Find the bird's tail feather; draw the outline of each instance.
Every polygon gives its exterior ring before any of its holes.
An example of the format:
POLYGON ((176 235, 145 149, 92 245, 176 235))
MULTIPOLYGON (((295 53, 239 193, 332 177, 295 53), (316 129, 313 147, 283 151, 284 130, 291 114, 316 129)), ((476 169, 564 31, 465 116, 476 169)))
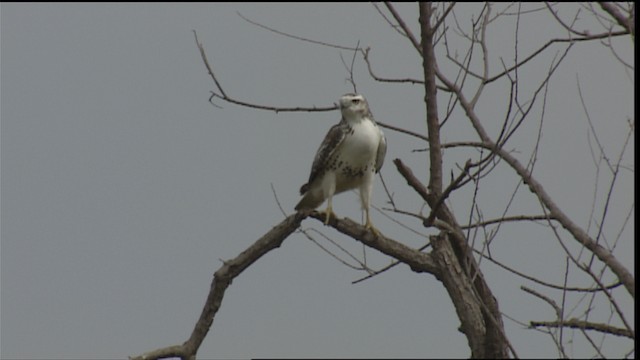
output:
POLYGON ((303 197, 295 207, 295 210, 312 210, 316 208, 321 205, 324 200, 324 198, 315 194, 311 191, 307 191, 303 197))

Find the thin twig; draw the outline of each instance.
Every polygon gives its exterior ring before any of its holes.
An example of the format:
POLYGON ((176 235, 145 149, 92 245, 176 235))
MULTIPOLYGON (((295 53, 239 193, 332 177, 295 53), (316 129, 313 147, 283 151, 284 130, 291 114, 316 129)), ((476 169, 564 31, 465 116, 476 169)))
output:
POLYGON ((516 215, 514 216, 504 216, 500 218, 493 219, 479 222, 469 225, 461 226, 462 229, 474 228, 479 227, 483 227, 494 224, 498 224, 502 223, 520 221, 544 221, 548 220, 548 216, 544 215, 516 215))
POLYGON ((247 22, 251 24, 280 35, 298 40, 305 42, 308 42, 313 44, 325 46, 342 50, 355 51, 360 49, 358 48, 353 48, 345 46, 337 45, 315 40, 310 39, 294 35, 284 32, 275 29, 259 23, 245 17, 239 12, 237 12, 237 15, 247 22))
MULTIPOLYGON (((350 65, 347 65, 347 64, 342 55, 342 53, 340 53, 340 58, 342 62, 349 74, 349 79, 348 77, 347 81, 352 84, 353 90, 354 93, 358 93, 356 84, 353 73, 355 60, 357 55, 358 51, 353 51, 353 54, 350 65)), ((356 49, 360 49, 359 48, 360 41, 358 40, 356 47, 356 49)))
POLYGON ((448 197, 452 191, 456 189, 465 176, 468 176, 468 171, 471 165, 471 161, 467 160, 463 169, 458 177, 453 181, 450 184, 445 190, 438 198, 432 206, 431 213, 423 223, 425 227, 432 226, 433 222, 440 207, 448 197))
POLYGON ((552 289, 564 291, 580 292, 589 293, 595 293, 607 290, 615 289, 623 284, 619 281, 616 281, 615 283, 601 287, 588 288, 580 287, 567 287, 560 285, 553 284, 533 277, 526 274, 518 271, 513 268, 502 263, 496 260, 492 257, 487 256, 474 249, 474 253, 476 253, 483 257, 489 261, 515 275, 523 278, 538 284, 552 289))
POLYGON ((560 308, 554 300, 530 288, 521 285, 520 289, 541 299, 549 304, 554 310, 558 319, 562 319, 562 312, 560 308))
POLYGON ((565 327, 578 329, 591 330, 614 335, 618 336, 627 337, 633 339, 634 337, 632 333, 626 329, 611 326, 599 323, 595 323, 583 321, 576 319, 572 318, 567 320, 559 321, 551 321, 547 322, 541 321, 534 321, 530 322, 530 327, 565 327))
MULTIPOLYGON (((354 281, 352 281, 352 284, 356 284, 374 277, 387 271, 402 263, 402 262, 396 260, 390 264, 364 277, 354 281)), ((418 251, 422 251, 431 245, 430 243, 427 244, 417 249, 418 251)))
MULTIPOLYGON (((541 47, 528 56, 519 63, 517 63, 511 67, 504 71, 485 80, 487 84, 493 82, 518 68, 527 63, 550 46, 557 43, 569 43, 595 40, 604 39, 610 37, 614 37, 628 35, 628 32, 624 31, 618 31, 620 32, 606 33, 598 34, 583 38, 561 38, 551 39, 541 47)), ((469 73, 473 75, 479 79, 483 78, 477 74, 469 73)))
POLYGON ((438 19, 436 21, 433 27, 434 29, 438 29, 440 26, 442 24, 449 13, 453 8, 455 6, 456 2, 451 2, 447 8, 444 12, 442 16, 438 19))
POLYGON ((310 107, 278 107, 262 105, 241 101, 231 97, 226 94, 211 67, 207 58, 203 45, 199 42, 196 31, 193 31, 196 43, 200 52, 201 56, 210 76, 214 82, 219 92, 219 93, 212 91, 210 101, 211 102, 213 98, 218 98, 227 102, 242 106, 256 109, 273 111, 277 113, 282 112, 307 112, 330 111, 337 110, 338 106, 335 104, 325 107, 318 107, 314 106, 310 107))

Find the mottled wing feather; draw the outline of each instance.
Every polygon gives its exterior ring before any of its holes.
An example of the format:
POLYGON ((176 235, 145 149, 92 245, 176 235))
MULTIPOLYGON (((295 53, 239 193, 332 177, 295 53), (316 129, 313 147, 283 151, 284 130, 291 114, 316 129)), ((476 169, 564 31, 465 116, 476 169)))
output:
POLYGON ((315 156, 312 166, 308 182, 301 187, 300 191, 301 195, 307 192, 310 185, 316 178, 318 176, 322 174, 325 168, 326 163, 333 153, 344 139, 348 129, 345 123, 342 121, 330 128, 319 148, 315 156))
POLYGON ((380 130, 380 138, 377 151, 376 158, 375 169, 377 174, 379 172, 383 165, 387 149, 387 146, 386 139, 383 132, 380 130))

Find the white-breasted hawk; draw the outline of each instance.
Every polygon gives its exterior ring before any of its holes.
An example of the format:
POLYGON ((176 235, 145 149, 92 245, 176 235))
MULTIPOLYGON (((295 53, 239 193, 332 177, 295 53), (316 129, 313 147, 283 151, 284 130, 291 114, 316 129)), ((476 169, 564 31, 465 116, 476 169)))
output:
POLYGON ((330 128, 316 154, 312 166, 308 182, 301 187, 300 192, 303 197, 296 206, 295 210, 308 210, 315 209, 327 200, 325 224, 329 222, 330 217, 335 215, 332 208, 332 199, 333 195, 349 190, 359 188, 361 204, 366 216, 366 222, 365 227, 379 234, 372 224, 369 213, 369 209, 374 177, 382 167, 387 148, 385 136, 375 121, 365 98, 358 94, 345 94, 340 98, 339 105, 342 115, 340 122, 330 128))

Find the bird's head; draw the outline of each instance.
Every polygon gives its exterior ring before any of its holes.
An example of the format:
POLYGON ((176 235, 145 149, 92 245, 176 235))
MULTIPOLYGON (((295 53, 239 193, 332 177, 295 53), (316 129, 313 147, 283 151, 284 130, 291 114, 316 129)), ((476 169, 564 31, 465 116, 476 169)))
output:
POLYGON ((356 94, 344 94, 340 99, 340 109, 344 118, 347 119, 356 119, 361 118, 369 114, 369 109, 368 104, 366 100, 362 95, 356 94))

